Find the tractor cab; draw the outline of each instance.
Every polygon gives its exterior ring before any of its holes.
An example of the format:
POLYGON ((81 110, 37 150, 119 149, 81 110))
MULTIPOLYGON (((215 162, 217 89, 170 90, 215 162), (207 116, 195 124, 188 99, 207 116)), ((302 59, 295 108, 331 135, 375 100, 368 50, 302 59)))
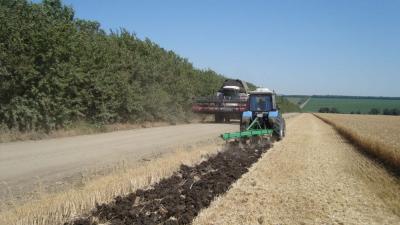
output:
POLYGON ((248 110, 254 112, 266 112, 273 111, 277 109, 275 101, 275 93, 266 88, 259 88, 255 91, 250 92, 248 107, 249 107, 248 110))
POLYGON ((240 131, 257 130, 267 130, 265 129, 273 130, 273 134, 277 136, 278 140, 282 139, 285 135, 285 122, 282 116, 276 103, 276 93, 266 88, 257 88, 256 90, 249 93, 248 106, 247 111, 243 112, 242 114, 240 126, 240 131))

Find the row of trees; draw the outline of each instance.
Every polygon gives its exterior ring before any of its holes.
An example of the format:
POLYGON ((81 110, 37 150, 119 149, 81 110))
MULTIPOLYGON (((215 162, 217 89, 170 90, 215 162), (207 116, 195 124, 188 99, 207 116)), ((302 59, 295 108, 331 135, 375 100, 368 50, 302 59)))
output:
POLYGON ((384 115, 400 115, 400 110, 396 108, 389 109, 387 108, 383 109, 381 113, 381 110, 376 108, 372 108, 369 112, 368 114, 375 115, 383 114, 384 115))
POLYGON ((340 113, 338 109, 334 107, 331 108, 327 107, 322 107, 317 111, 320 113, 340 113))
MULTIPOLYGON (((396 108, 390 109, 385 108, 381 113, 380 109, 374 108, 373 108, 366 114, 375 115, 380 115, 378 114, 387 115, 400 115, 400 110, 396 108)), ((317 111, 320 113, 341 113, 336 108, 332 107, 333 108, 326 107, 322 107, 317 111)), ((355 111, 351 111, 350 114, 364 114, 359 110, 355 111)))
POLYGON ((180 120, 187 117, 193 96, 200 96, 213 94, 225 78, 211 70, 199 70, 194 68, 188 60, 162 48, 148 39, 140 40, 133 34, 123 29, 116 32, 107 33, 101 29, 98 22, 79 19, 75 18, 73 9, 62 4, 61 0, 45 0, 41 3, 32 3, 25 0, 0 0, 0 125, 23 131, 43 129, 48 131, 66 126, 76 121, 88 121, 96 123, 131 122, 169 120, 180 120))

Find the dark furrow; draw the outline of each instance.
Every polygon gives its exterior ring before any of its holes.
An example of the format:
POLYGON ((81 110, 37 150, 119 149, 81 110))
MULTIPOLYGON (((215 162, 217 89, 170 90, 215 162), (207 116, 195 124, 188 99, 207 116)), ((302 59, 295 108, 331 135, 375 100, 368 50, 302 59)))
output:
POLYGON ((248 171, 248 168, 254 163, 272 146, 269 144, 265 146, 239 148, 238 146, 232 146, 228 149, 215 155, 195 166, 191 167, 185 165, 181 165, 180 170, 168 178, 163 179, 150 189, 144 190, 140 189, 126 196, 117 196, 112 203, 97 205, 90 215, 70 222, 65 223, 65 225, 94 225, 107 222, 112 225, 151 224, 169 224, 167 225, 190 224, 202 209, 208 207, 214 198, 226 192, 232 184, 248 171))

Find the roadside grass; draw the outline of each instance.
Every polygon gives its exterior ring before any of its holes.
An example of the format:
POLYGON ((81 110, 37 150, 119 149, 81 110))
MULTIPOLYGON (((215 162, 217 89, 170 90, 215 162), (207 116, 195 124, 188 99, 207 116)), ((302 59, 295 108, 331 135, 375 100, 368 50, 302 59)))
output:
POLYGON ((282 96, 278 96, 277 99, 277 103, 279 107, 281 112, 284 113, 297 112, 301 112, 301 110, 298 105, 290 101, 284 97, 282 96))
POLYGON ((112 173, 93 180, 89 180, 82 178, 83 186, 77 187, 57 193, 42 193, 39 199, 19 205, 15 205, 6 211, 0 212, 0 224, 15 225, 51 225, 62 224, 66 221, 89 212, 95 205, 111 201, 116 195, 125 195, 134 191, 140 188, 145 188, 159 181, 165 177, 171 176, 173 172, 178 170, 181 164, 193 165, 205 160, 211 155, 219 151, 222 147, 222 141, 218 139, 206 141, 189 146, 183 146, 171 153, 164 154, 158 158, 153 159, 149 161, 142 161, 136 165, 128 166, 131 164, 124 163, 119 166, 112 173))
POLYGON ((342 135, 358 146, 368 154, 380 160, 393 171, 398 175, 400 174, 400 118, 393 116, 386 116, 354 115, 321 114, 313 114, 318 118, 331 125, 342 135))

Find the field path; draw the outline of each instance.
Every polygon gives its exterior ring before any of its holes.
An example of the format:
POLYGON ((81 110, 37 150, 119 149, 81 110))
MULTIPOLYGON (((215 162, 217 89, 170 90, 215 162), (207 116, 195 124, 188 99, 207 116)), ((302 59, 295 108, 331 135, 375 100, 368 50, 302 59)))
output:
POLYGON ((36 189, 38 185, 53 185, 57 183, 63 184, 67 180, 76 176, 90 169, 99 169, 105 166, 114 164, 122 161, 135 160, 139 160, 157 154, 173 150, 182 145, 188 145, 214 138, 224 132, 234 131, 239 126, 236 124, 188 124, 184 125, 139 129, 90 135, 35 141, 4 143, 0 143, 0 191, 0 201, 9 195, 13 195, 36 189))
POLYGON ((288 121, 288 131, 286 139, 278 143, 259 160, 241 179, 236 182, 227 194, 214 201, 209 208, 201 212, 195 221, 194 225, 205 224, 400 224, 400 183, 398 179, 393 177, 378 165, 359 153, 353 146, 336 133, 334 129, 317 118, 310 114, 303 114, 288 121))

